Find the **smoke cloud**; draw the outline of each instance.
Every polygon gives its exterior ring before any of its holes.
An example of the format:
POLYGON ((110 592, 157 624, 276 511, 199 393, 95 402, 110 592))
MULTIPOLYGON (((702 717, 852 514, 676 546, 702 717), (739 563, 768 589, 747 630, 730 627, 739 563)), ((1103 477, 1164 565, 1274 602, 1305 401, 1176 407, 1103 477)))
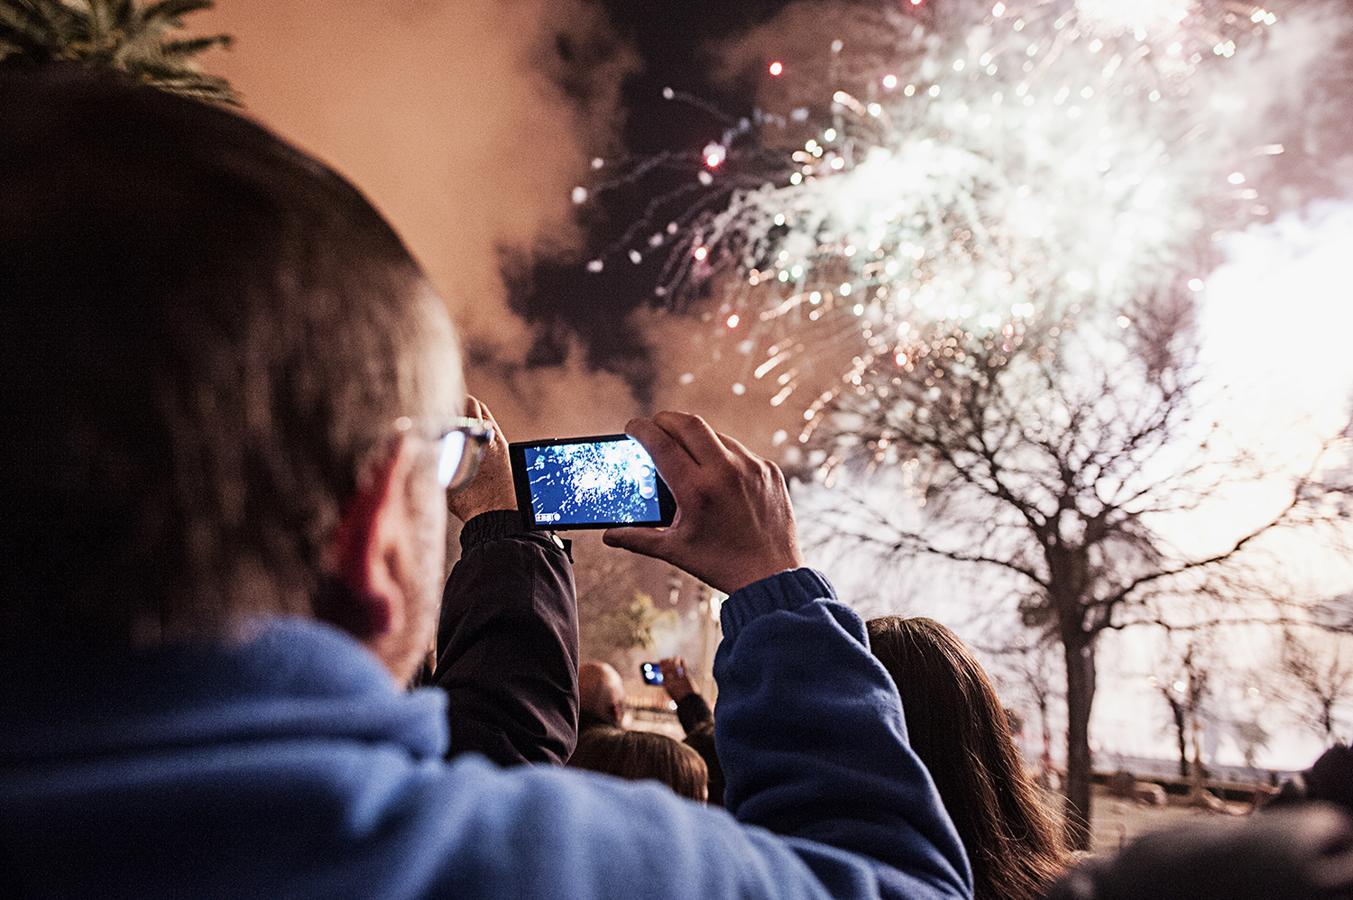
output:
POLYGON ((532 337, 529 325, 512 312, 499 264, 504 252, 566 252, 580 236, 571 217, 570 189, 585 177, 593 157, 605 153, 613 142, 621 79, 635 64, 596 8, 579 0, 355 0, 338 4, 320 0, 230 0, 196 23, 203 30, 234 34, 235 48, 212 59, 212 70, 229 78, 242 93, 249 113, 351 178, 396 226, 447 301, 466 346, 467 384, 490 405, 510 436, 522 438, 578 430, 617 430, 634 407, 629 389, 618 377, 590 372, 575 353, 560 367, 522 371, 532 337))

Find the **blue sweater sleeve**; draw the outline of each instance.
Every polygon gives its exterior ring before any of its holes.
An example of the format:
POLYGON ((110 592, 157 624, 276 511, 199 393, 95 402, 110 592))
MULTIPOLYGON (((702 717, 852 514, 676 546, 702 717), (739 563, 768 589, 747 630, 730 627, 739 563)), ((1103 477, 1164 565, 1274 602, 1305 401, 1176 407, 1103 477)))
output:
POLYGON ((963 848, 926 770, 908 743, 899 695, 890 677, 869 651, 864 624, 855 613, 837 601, 829 583, 814 570, 800 569, 765 579, 736 592, 723 606, 724 639, 716 657, 715 672, 720 688, 715 736, 726 778, 726 807, 741 821, 857 854, 893 871, 879 871, 882 884, 897 883, 906 896, 963 896, 971 893, 971 876, 963 848), (907 873, 905 881, 895 883, 893 872, 907 873))

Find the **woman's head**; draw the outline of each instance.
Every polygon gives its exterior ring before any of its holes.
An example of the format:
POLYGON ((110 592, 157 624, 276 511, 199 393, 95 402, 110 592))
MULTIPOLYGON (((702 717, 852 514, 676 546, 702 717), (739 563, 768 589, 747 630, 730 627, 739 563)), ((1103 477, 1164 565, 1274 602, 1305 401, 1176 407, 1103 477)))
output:
POLYGON ((928 618, 883 617, 867 623, 872 650, 896 682, 902 699, 910 743, 927 767, 972 861, 977 897, 999 897, 1014 900, 1036 897, 1060 874, 1068 859, 1065 843, 1025 771, 1013 742, 1007 717, 988 678, 971 652, 950 630, 928 618))
POLYGON ((680 796, 703 803, 707 801, 708 773, 706 764, 695 750, 666 736, 647 732, 595 727, 580 736, 577 748, 569 762, 570 766, 604 773, 630 780, 657 780, 667 785, 680 796))

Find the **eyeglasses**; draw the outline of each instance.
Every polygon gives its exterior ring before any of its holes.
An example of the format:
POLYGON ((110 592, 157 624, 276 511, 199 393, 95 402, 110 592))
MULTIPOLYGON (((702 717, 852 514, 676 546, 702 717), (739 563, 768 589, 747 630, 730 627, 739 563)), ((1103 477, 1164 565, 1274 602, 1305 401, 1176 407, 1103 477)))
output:
POLYGON ((486 447, 493 441, 494 433, 491 425, 485 420, 461 417, 442 421, 432 430, 419 433, 417 423, 409 417, 402 417, 395 422, 396 432, 416 434, 435 446, 437 457, 437 473, 439 484, 445 489, 453 491, 465 487, 474 478, 486 447))

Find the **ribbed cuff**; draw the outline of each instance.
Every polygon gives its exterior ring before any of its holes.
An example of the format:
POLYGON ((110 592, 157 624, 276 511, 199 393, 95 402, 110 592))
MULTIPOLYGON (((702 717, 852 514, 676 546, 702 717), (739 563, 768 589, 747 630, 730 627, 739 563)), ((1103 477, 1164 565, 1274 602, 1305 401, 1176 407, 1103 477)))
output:
POLYGON ((467 553, 472 549, 492 540, 530 533, 524 526, 519 512, 515 510, 494 510, 477 515, 466 522, 460 534, 460 543, 462 554, 467 553))
POLYGON ((815 570, 806 567, 785 571, 753 583, 734 592, 722 606, 721 617, 723 632, 726 639, 734 639, 740 629, 759 616, 780 610, 793 610, 820 599, 836 600, 836 596, 830 584, 823 575, 815 570))

